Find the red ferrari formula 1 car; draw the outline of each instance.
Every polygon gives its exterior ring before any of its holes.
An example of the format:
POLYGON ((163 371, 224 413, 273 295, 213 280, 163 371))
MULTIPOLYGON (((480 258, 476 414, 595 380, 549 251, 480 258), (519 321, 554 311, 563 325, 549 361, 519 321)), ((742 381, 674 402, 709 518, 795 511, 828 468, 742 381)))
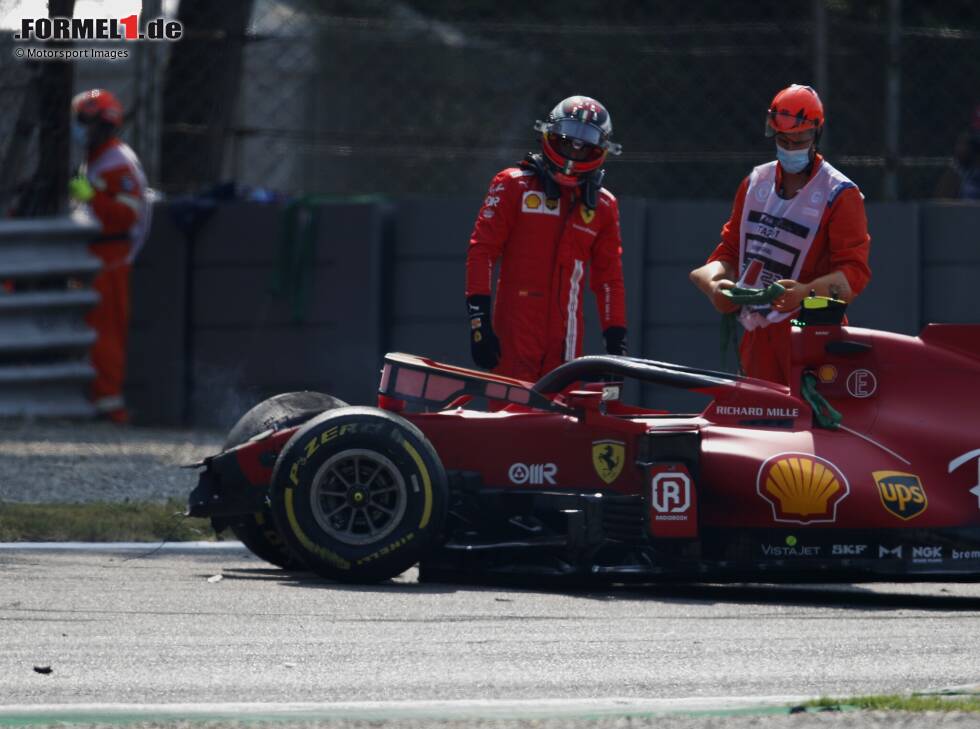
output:
POLYGON ((217 530, 229 527, 259 556, 281 566, 305 567, 332 579, 353 582, 387 580, 419 562, 421 576, 522 574, 646 580, 748 581, 973 579, 980 568, 980 325, 928 325, 918 337, 840 326, 842 308, 827 300, 810 299, 792 337, 793 386, 635 358, 602 356, 574 359, 532 384, 403 354, 388 354, 381 374, 378 407, 354 407, 317 392, 287 393, 258 404, 230 432, 224 451, 207 459, 190 499, 189 515, 210 517, 217 530), (713 398, 700 414, 673 414, 626 406, 610 376, 698 391, 713 398), (466 407, 476 398, 493 402, 489 412, 466 407))

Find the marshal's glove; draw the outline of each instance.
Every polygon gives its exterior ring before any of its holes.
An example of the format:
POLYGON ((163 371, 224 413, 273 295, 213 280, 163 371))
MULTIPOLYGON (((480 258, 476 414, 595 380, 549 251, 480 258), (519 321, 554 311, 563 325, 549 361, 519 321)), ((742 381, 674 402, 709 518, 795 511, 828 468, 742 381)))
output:
POLYGON ((628 350, 626 341, 627 331, 625 327, 611 326, 606 329, 603 334, 607 354, 614 355, 623 356, 627 355, 628 350))
POLYGON ((489 295, 475 295, 467 298, 467 305, 470 328, 470 345, 472 358, 476 365, 484 369, 491 370, 498 364, 501 351, 499 341, 492 328, 491 317, 491 300, 489 295))
POLYGON ((88 179, 83 176, 79 176, 70 180, 68 186, 69 196, 73 199, 85 203, 89 202, 95 195, 95 191, 88 179))

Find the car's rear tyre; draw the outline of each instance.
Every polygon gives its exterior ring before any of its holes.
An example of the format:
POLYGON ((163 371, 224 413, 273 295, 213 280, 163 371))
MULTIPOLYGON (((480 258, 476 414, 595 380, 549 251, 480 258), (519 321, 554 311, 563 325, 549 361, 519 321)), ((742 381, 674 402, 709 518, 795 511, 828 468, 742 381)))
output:
MULTIPOLYGON (((225 441, 223 451, 235 447, 266 431, 293 427, 307 421, 328 410, 346 406, 343 401, 322 393, 309 391, 280 394, 259 403, 242 416, 229 433, 225 441)), ((229 525, 232 532, 253 554, 266 561, 277 566, 290 569, 303 568, 303 563, 290 552, 276 528, 269 508, 265 507, 251 514, 243 515, 229 525)))
POLYGON ((440 534, 445 520, 448 491, 446 473, 433 447, 418 428, 401 417, 376 408, 358 407, 320 415, 301 428, 281 451, 274 470, 270 492, 272 512, 277 528, 289 547, 312 570, 325 577, 346 582, 376 582, 397 576, 417 562, 440 534))

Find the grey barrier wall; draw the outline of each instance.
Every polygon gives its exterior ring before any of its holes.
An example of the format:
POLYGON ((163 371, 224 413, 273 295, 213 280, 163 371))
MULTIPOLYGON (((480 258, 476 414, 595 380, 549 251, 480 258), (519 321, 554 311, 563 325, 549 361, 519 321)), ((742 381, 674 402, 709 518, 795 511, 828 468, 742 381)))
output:
MULTIPOLYGON (((730 203, 691 201, 651 201, 647 207, 643 265, 644 303, 640 318, 631 324, 632 329, 643 329, 644 347, 640 356, 662 361, 677 362, 715 370, 732 370, 735 366, 735 355, 731 350, 724 362, 721 355, 719 316, 703 296, 689 283, 688 274, 692 269, 702 264, 717 244, 721 227, 730 214, 730 203)), ((649 385, 643 388, 643 403, 652 407, 683 411, 700 410, 704 397, 691 393, 649 385)))
POLYGON ((465 301, 465 260, 469 238, 481 200, 463 199, 409 199, 400 201, 395 208, 391 249, 393 254, 388 273, 392 294, 388 311, 386 338, 389 350, 425 355, 437 360, 468 365, 470 361, 465 301))
POLYGON ((96 335, 84 322, 85 313, 98 301, 98 295, 89 287, 102 262, 88 252, 87 243, 98 234, 99 228, 89 217, 18 219, 0 221, 0 358, 0 417, 91 417, 95 412, 87 397, 87 387, 95 374, 86 355, 96 335))
MULTIPOLYGON (((923 286, 921 256, 924 235, 929 232, 921 229, 919 222, 923 210, 930 206, 910 203, 877 203, 867 205, 869 230, 872 237, 870 261, 873 279, 848 309, 849 322, 854 326, 889 330, 915 336, 930 319, 923 313, 922 304, 926 291, 923 286)), ((974 308, 974 320, 980 322, 976 315, 980 308, 974 308)))
MULTIPOLYGON (((401 350, 463 365, 470 365, 464 302, 465 254, 479 199, 404 199, 388 205, 380 202, 317 204, 303 212, 308 235, 300 241, 284 239, 283 225, 290 212, 280 206, 243 203, 221 205, 192 241, 176 229, 165 210, 155 212, 153 234, 135 272, 128 395, 138 422, 215 424, 226 426, 263 397, 292 389, 318 389, 355 403, 373 403, 382 353, 401 350)), ((631 354, 732 372, 737 365, 733 350, 722 359, 719 316, 687 280, 688 272, 708 257, 730 212, 730 202, 621 200, 623 252, 628 298, 631 354)), ((848 311, 851 324, 914 334, 928 321, 980 322, 980 306, 972 293, 980 276, 980 205, 928 203, 868 203, 873 280, 848 311)), ((702 396, 647 386, 627 393, 648 406, 691 411, 704 405, 702 396)), ((587 353, 602 352, 593 295, 586 295, 587 353)))
POLYGON ((158 204, 153 214, 152 227, 145 245, 134 265, 131 280, 131 318, 129 331, 126 394, 127 406, 131 409, 135 422, 174 425, 184 423, 187 407, 186 366, 187 286, 191 276, 188 269, 190 247, 187 239, 176 227, 165 205, 158 204))
POLYGON ((980 321, 980 239, 980 204, 950 202, 923 206, 920 217, 921 267, 924 295, 921 303, 924 322, 973 323, 980 321))
POLYGON ((381 204, 327 204, 293 210, 300 219, 298 235, 287 241, 283 236, 284 218, 291 212, 278 205, 238 202, 220 205, 191 237, 177 228, 165 208, 154 212, 154 231, 134 273, 133 312, 127 396, 135 422, 171 424, 187 423, 227 425, 264 397, 290 390, 320 390, 357 403, 373 402, 382 353, 382 235, 387 209, 381 204))

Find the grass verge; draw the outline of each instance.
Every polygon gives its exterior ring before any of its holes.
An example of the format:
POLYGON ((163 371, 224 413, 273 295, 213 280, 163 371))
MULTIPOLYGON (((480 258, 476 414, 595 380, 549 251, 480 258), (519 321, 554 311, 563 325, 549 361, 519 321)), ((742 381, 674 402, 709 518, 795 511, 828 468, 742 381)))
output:
POLYGON ((183 517, 184 503, 174 499, 164 503, 138 502, 115 503, 99 502, 71 504, 33 504, 0 502, 0 542, 76 541, 87 542, 122 541, 144 542, 166 541, 191 541, 213 539, 214 534, 207 519, 183 517))
POLYGON ((915 712, 939 711, 944 712, 969 712, 980 713, 980 695, 964 694, 945 695, 941 694, 907 696, 897 695, 865 696, 843 699, 823 698, 807 703, 809 707, 829 709, 848 709, 915 712))

